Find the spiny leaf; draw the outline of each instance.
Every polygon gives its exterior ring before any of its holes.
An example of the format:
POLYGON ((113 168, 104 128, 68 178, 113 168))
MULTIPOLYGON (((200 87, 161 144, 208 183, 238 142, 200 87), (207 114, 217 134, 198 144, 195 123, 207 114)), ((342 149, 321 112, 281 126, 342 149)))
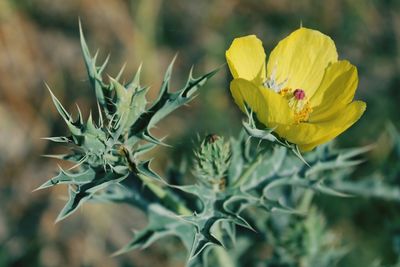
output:
POLYGON ((150 164, 152 160, 150 160, 152 159, 148 160, 136 165, 137 170, 139 173, 144 175, 155 180, 164 182, 162 178, 154 171, 151 169, 150 164))
POLYGON ((52 100, 58 112, 64 120, 66 122, 72 122, 72 119, 68 112, 65 109, 57 98, 53 93, 50 88, 47 84, 45 84, 47 88, 50 93, 52 100))
POLYGON ((97 134, 97 132, 98 128, 95 125, 92 118, 92 114, 91 111, 87 121, 86 126, 86 132, 93 134, 97 134))
POLYGON ((48 140, 53 142, 62 143, 69 143, 73 141, 69 138, 64 136, 61 136, 57 137, 44 137, 40 139, 48 140))
POLYGON ((152 204, 148 206, 147 213, 149 217, 149 222, 145 229, 138 231, 134 232, 134 237, 131 242, 118 251, 113 254, 115 256, 125 253, 131 250, 139 248, 143 249, 149 246, 156 241, 163 237, 172 235, 176 236, 181 239, 185 247, 189 248, 193 242, 194 238, 194 230, 192 226, 181 219, 173 213, 167 210, 163 207, 157 204, 152 204))
POLYGON ((134 77, 131 82, 126 85, 126 88, 140 88, 140 79, 142 68, 142 64, 140 64, 136 73, 134 77))
POLYGON ((123 85, 119 83, 117 79, 115 79, 110 76, 109 77, 110 83, 113 89, 116 93, 117 101, 116 105, 117 104, 121 102, 128 103, 130 103, 130 100, 128 96, 128 92, 123 85))
POLYGON ((83 171, 76 173, 71 173, 67 172, 60 167, 60 170, 58 175, 52 178, 46 182, 36 189, 37 190, 43 189, 46 188, 51 187, 58 184, 82 184, 87 183, 91 181, 95 178, 95 172, 93 169, 89 168, 83 171))
POLYGON ((71 117, 65 109, 60 102, 55 96, 46 83, 47 89, 48 89, 50 93, 54 104, 59 114, 61 115, 65 122, 68 128, 73 135, 77 136, 81 135, 81 129, 78 127, 76 125, 73 121, 71 117))
POLYGON ((248 122, 243 121, 243 127, 250 137, 253 137, 261 140, 265 140, 274 143, 276 143, 287 148, 292 151, 292 153, 306 165, 309 166, 308 162, 306 161, 300 151, 298 146, 280 138, 276 137, 273 133, 275 129, 275 128, 261 130, 256 127, 256 123, 254 118, 253 113, 248 107, 244 107, 246 108, 246 113, 248 118, 248 122))
POLYGON ((315 187, 314 187, 316 191, 324 194, 333 196, 338 197, 353 197, 352 195, 341 192, 330 187, 324 184, 323 180, 321 180, 321 181, 317 183, 315 187))
POLYGON ((329 185, 336 190, 357 196, 372 197, 384 199, 392 201, 400 201, 400 188, 393 186, 389 184, 385 184, 382 179, 382 177, 379 177, 376 173, 370 176, 372 177, 365 178, 358 181, 331 181, 333 182, 329 185))
POLYGON ((157 99, 144 115, 140 117, 131 128, 131 133, 139 133, 145 131, 149 132, 150 129, 155 126, 156 123, 176 109, 192 100, 194 96, 193 93, 197 91, 204 83, 218 71, 218 69, 210 72, 196 79, 189 78, 184 88, 173 93, 169 93, 169 83, 171 76, 173 65, 175 58, 174 58, 167 70, 165 74, 164 79, 157 99))
POLYGON ((339 154, 338 156, 338 160, 341 161, 345 161, 352 158, 356 157, 370 151, 374 148, 375 148, 375 145, 368 145, 366 146, 365 146, 357 148, 341 149, 339 154))
MULTIPOLYGON (((55 221, 58 222, 64 219, 70 215, 78 209, 82 204, 90 199, 92 195, 114 183, 118 183, 125 179, 128 175, 121 176, 117 176, 112 173, 108 173, 101 177, 96 177, 91 182, 85 183, 81 185, 77 184, 71 185, 69 187, 69 199, 55 221), (76 189, 73 188, 74 185, 76 189)), ((95 174, 98 176, 98 173, 95 174)))
POLYGON ((191 250, 189 255, 188 262, 190 262, 196 259, 205 248, 209 246, 216 245, 222 246, 222 243, 218 241, 215 237, 210 238, 206 238, 206 237, 199 233, 197 235, 196 233, 195 239, 192 246, 192 250, 191 250))
POLYGON ((263 130, 255 128, 251 123, 247 122, 244 121, 243 124, 244 129, 245 129, 249 136, 273 142, 277 142, 277 138, 271 133, 275 130, 273 129, 271 129, 263 130))
POLYGON ((146 144, 140 145, 136 148, 134 152, 134 156, 139 156, 144 154, 150 151, 158 145, 154 143, 148 143, 146 144))
POLYGON ((69 186, 69 199, 67 203, 66 203, 64 207, 59 214, 56 220, 56 223, 64 219, 70 215, 76 210, 77 210, 84 201, 90 198, 90 194, 86 192, 75 191, 72 187, 73 186, 69 186))
POLYGON ((206 198, 212 198, 214 194, 209 189, 204 186, 202 186, 199 184, 196 184, 192 185, 184 185, 180 186, 176 185, 170 185, 170 187, 172 187, 187 193, 197 196, 197 197, 204 202, 206 198))
POLYGON ((188 103, 194 98, 194 94, 199 88, 205 84, 208 79, 217 73, 220 69, 216 69, 196 79, 189 78, 184 88, 176 92, 172 93, 168 93, 168 89, 165 91, 169 98, 164 97, 160 98, 164 101, 159 101, 158 104, 159 109, 157 110, 151 118, 148 124, 148 128, 151 128, 163 118, 179 107, 188 103))
POLYGON ((171 146, 167 144, 162 141, 163 140, 166 138, 161 138, 159 139, 153 136, 149 131, 146 130, 142 132, 141 137, 143 139, 151 143, 153 143, 157 145, 160 145, 169 147, 171 146))
POLYGON ((336 160, 323 162, 318 162, 312 165, 305 173, 306 176, 310 176, 316 173, 320 173, 323 171, 344 168, 352 167, 358 165, 364 161, 362 160, 355 160, 343 161, 338 158, 336 160))
POLYGON ((165 72, 162 84, 160 90, 158 98, 154 103, 154 104, 151 109, 159 103, 162 102, 162 99, 167 97, 169 92, 169 85, 172 74, 173 67, 175 63, 177 56, 176 54, 174 57, 167 68, 166 72, 165 72))
MULTIPOLYGON (((83 54, 85 63, 90 81, 92 86, 95 91, 98 102, 102 105, 106 104, 105 98, 102 87, 101 81, 101 77, 97 71, 96 67, 96 63, 94 59, 94 58, 91 57, 83 32, 81 23, 79 20, 80 39, 82 52, 83 54)), ((101 73, 108 61, 108 56, 107 58, 100 70, 100 74, 101 73)))

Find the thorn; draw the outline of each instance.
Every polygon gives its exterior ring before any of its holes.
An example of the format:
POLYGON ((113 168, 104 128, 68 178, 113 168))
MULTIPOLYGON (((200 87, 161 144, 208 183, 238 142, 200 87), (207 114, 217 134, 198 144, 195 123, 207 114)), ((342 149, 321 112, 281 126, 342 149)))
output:
POLYGON ((192 65, 189 72, 189 80, 195 79, 193 77, 194 65, 192 65))
POLYGON ((117 81, 119 81, 126 67, 126 63, 127 65, 126 61, 122 66, 120 70, 115 79, 117 81))
POLYGON ((76 102, 76 106, 78 113, 79 119, 78 117, 80 124, 83 124, 83 118, 81 110, 76 102))
POLYGON ((139 88, 140 86, 140 79, 142 68, 142 62, 141 62, 133 78, 129 84, 128 83, 128 87, 133 87, 131 86, 139 88))
POLYGON ((100 74, 103 72, 106 67, 108 63, 110 58, 110 54, 108 54, 105 60, 100 68, 98 72, 100 74))
POLYGON ((93 58, 93 62, 95 66, 97 59, 99 53, 99 49, 97 49, 95 54, 93 58))
POLYGON ((164 77, 164 82, 166 82, 170 79, 172 72, 172 70, 178 55, 178 53, 176 53, 171 62, 167 68, 167 70, 164 77))
POLYGON ((299 151, 297 146, 296 145, 296 150, 293 150, 292 148, 292 150, 297 157, 306 165, 310 168, 311 167, 307 161, 305 160, 300 151, 299 151))
POLYGON ((59 114, 62 116, 66 123, 71 122, 71 118, 67 111, 65 109, 62 105, 61 103, 54 94, 51 90, 49 86, 45 81, 44 83, 50 93, 52 100, 59 114))
POLYGON ((81 20, 79 16, 78 18, 78 22, 80 34, 83 35, 82 26, 81 20))
POLYGON ((99 102, 97 100, 97 104, 99 119, 99 128, 103 128, 104 124, 103 117, 100 106, 99 102))
POLYGON ((68 155, 69 154, 43 154, 39 156, 49 158, 63 160, 64 157, 68 155))

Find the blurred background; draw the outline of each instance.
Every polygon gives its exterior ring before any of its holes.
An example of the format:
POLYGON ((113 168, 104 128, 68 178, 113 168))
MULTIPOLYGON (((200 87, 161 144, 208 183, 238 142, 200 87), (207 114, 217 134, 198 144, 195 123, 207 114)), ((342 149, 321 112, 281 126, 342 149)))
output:
MULTIPOLYGON (((118 257, 109 257, 111 253, 129 241, 132 228, 142 228, 146 222, 143 215, 129 207, 111 204, 103 205, 87 204, 77 214, 55 225, 55 220, 68 192, 62 186, 39 192, 31 191, 56 173, 58 161, 40 156, 63 150, 40 137, 64 135, 66 130, 52 103, 44 82, 48 84, 70 113, 76 111, 75 103, 79 104, 85 115, 95 108, 94 93, 88 84, 79 44, 78 18, 81 19, 88 43, 92 52, 99 48, 101 60, 111 53, 111 63, 106 72, 115 76, 124 62, 128 63, 124 78, 128 79, 143 61, 143 84, 151 86, 151 94, 155 96, 165 70, 174 55, 179 52, 173 78, 173 89, 182 86, 193 63, 198 75, 224 64, 224 53, 234 37, 255 33, 263 40, 267 55, 279 40, 301 25, 320 30, 335 39, 340 58, 349 60, 359 68, 360 83, 356 98, 366 101, 368 108, 361 120, 337 140, 338 146, 346 147, 378 143, 377 147, 367 156, 368 161, 356 170, 354 179, 361 179, 367 173, 377 169, 388 174, 389 181, 395 185, 400 183, 398 158, 393 157, 394 140, 386 130, 388 121, 400 129, 400 1, 392 0, 279 0, 251 0, 247 1, 229 0, 204 1, 164 0, 0 0, 0 266, 181 266, 182 248, 173 240, 166 246, 156 244, 143 251, 137 251, 118 257)), ((388 265, 396 260, 392 237, 400 232, 400 206, 392 202, 376 199, 319 197, 318 201, 327 216, 329 224, 349 245, 352 250, 338 266, 364 267, 379 257, 388 265)), ((154 168, 162 173, 166 166, 192 155, 193 144, 197 142, 197 134, 217 133, 224 136, 237 135, 241 127, 242 116, 233 103, 228 89, 230 77, 225 66, 207 85, 189 107, 178 110, 155 129, 155 136, 168 135, 168 143, 175 147, 158 149, 154 168)))

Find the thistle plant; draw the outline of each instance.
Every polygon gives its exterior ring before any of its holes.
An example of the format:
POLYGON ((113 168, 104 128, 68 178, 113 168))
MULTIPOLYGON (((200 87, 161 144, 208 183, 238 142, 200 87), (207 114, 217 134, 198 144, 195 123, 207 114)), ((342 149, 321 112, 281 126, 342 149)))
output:
MULTIPOLYGON (((170 198, 160 187, 149 182, 150 177, 157 177, 149 167, 150 161, 140 161, 138 157, 159 145, 163 144, 162 140, 151 135, 150 130, 162 119, 176 109, 192 100, 196 94, 197 90, 216 72, 214 71, 195 79, 190 71, 185 87, 172 93, 169 87, 174 59, 167 69, 158 97, 151 106, 147 108, 146 94, 149 89, 140 85, 141 66, 132 80, 124 85, 120 81, 123 70, 115 77, 109 77, 108 84, 103 78, 103 73, 108 62, 108 57, 101 66, 96 63, 98 55, 91 56, 83 35, 82 29, 80 28, 82 49, 86 67, 91 85, 95 92, 98 105, 98 119, 95 123, 91 113, 86 121, 78 108, 78 118, 74 120, 49 88, 54 105, 66 124, 70 132, 70 136, 54 137, 46 138, 52 141, 71 145, 71 153, 64 155, 53 155, 57 158, 74 162, 74 167, 67 171, 60 168, 59 174, 42 185, 39 189, 50 187, 59 184, 67 184, 69 188, 69 200, 59 215, 57 220, 63 219, 72 213, 86 201, 93 199, 101 200, 126 201, 132 201, 141 206, 147 207, 148 203, 139 196, 140 187, 144 186, 148 188, 144 193, 150 198, 161 198, 174 203, 170 198)), ((179 204, 174 208, 179 209, 179 204)))
MULTIPOLYGON (((236 40, 227 52, 228 64, 235 79, 230 86, 235 102, 248 114, 238 137, 224 137, 213 134, 206 136, 194 150, 192 169, 176 169, 167 176, 154 172, 146 153, 158 146, 165 145, 165 140, 151 135, 151 129, 171 112, 191 101, 217 69, 195 79, 191 70, 185 85, 180 90, 169 90, 174 59, 167 70, 157 98, 152 104, 145 99, 148 88, 140 85, 140 67, 132 80, 127 83, 121 82, 122 71, 115 77, 104 78, 103 74, 108 62, 97 65, 98 54, 91 55, 81 30, 81 45, 89 79, 98 103, 98 119, 94 120, 91 113, 85 121, 78 107, 78 116, 74 120, 49 88, 54 105, 70 131, 70 136, 50 137, 46 139, 71 146, 70 153, 53 157, 74 162, 74 166, 68 170, 60 169, 58 174, 38 188, 42 189, 61 184, 68 185, 69 199, 56 220, 63 220, 87 201, 127 203, 143 211, 149 219, 146 227, 134 233, 131 241, 113 255, 118 255, 136 249, 144 249, 166 236, 176 236, 181 240, 187 251, 186 266, 193 266, 271 266, 335 266, 349 250, 327 227, 322 213, 313 204, 314 194, 325 194, 337 197, 348 197, 359 189, 348 177, 355 166, 362 162, 361 156, 372 148, 335 149, 331 144, 321 145, 346 129, 360 117, 366 105, 361 102, 351 102, 356 84, 356 70, 347 62, 339 61, 318 72, 318 80, 338 78, 343 84, 332 82, 326 92, 317 93, 318 103, 330 103, 333 90, 347 90, 348 95, 340 103, 344 110, 339 116, 352 115, 345 121, 332 118, 332 123, 321 124, 312 122, 313 116, 329 116, 327 108, 300 103, 308 94, 304 82, 304 89, 281 92, 286 83, 291 84, 290 78, 298 77, 288 71, 288 80, 282 80, 277 61, 270 59, 269 79, 265 77, 265 63, 254 64, 241 58, 246 52, 260 51, 260 42, 253 36, 236 40), (286 115, 293 120, 284 122, 272 118, 286 115), (187 179, 175 179, 192 175, 194 179, 193 184, 186 183, 187 179), (253 252, 265 247, 260 256, 253 252), (276 91, 260 87, 263 83, 276 91), (352 107, 357 107, 354 113, 347 113, 352 107), (330 76, 332 69, 339 71, 330 76), (279 79, 273 79, 274 75, 279 75, 279 79), (259 66, 255 71, 251 66, 259 66)), ((331 46, 332 41, 318 32, 302 29, 278 46, 279 51, 303 38, 313 44, 314 40, 303 36, 310 35, 327 41, 316 43, 331 46)), ((252 54, 247 59, 265 60, 252 54)), ((335 53, 329 55, 326 66, 335 53)), ((309 83, 316 90, 319 85, 309 83)), ((272 58, 277 57, 278 52, 273 53, 272 58)))

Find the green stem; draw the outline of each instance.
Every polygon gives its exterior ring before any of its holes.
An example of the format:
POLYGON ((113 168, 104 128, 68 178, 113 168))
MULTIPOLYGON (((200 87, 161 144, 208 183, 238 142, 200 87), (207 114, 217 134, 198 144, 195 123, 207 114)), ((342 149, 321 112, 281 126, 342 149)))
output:
POLYGON ((236 265, 232 259, 231 255, 224 249, 226 248, 220 247, 219 246, 214 248, 215 254, 219 263, 218 267, 219 266, 223 266, 236 267, 236 265))
MULTIPOLYGON (((180 215, 190 215, 193 213, 187 207, 169 195, 169 193, 160 186, 155 183, 153 179, 149 177, 142 174, 137 173, 137 176, 142 180, 143 184, 147 186, 150 191, 157 197, 161 200, 163 204, 179 214, 180 215)), ((135 163, 131 160, 129 152, 126 148, 122 146, 122 152, 125 156, 131 168, 131 169, 135 169, 135 163)))
POLYGON ((238 179, 234 182, 233 187, 237 187, 244 183, 250 176, 254 171, 258 165, 262 162, 262 155, 261 155, 256 158, 256 159, 238 179))
POLYGON ((311 205, 314 195, 314 191, 307 189, 306 190, 303 196, 299 206, 298 209, 303 212, 308 212, 309 209, 311 205))
POLYGON ((173 207, 174 211, 178 213, 180 215, 191 215, 193 212, 187 208, 187 207, 170 196, 167 191, 162 188, 162 187, 158 185, 150 178, 144 175, 138 175, 139 177, 152 193, 156 196, 165 204, 169 207, 173 207))
MULTIPOLYGON (((213 250, 215 253, 215 255, 219 264, 217 265, 219 266, 223 266, 236 267, 236 265, 234 261, 233 262, 232 257, 224 247, 216 246, 215 246, 213 250)), ((215 227, 215 235, 218 236, 222 236, 222 232, 221 225, 220 223, 216 225, 218 227, 215 227)))

